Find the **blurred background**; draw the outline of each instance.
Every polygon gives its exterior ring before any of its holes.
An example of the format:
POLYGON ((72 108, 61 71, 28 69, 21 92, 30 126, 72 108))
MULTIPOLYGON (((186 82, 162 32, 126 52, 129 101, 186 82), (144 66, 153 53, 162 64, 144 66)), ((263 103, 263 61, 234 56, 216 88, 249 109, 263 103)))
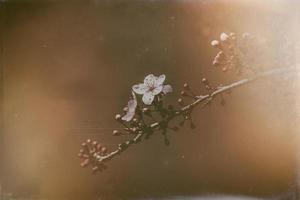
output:
POLYGON ((110 162, 107 171, 93 175, 90 170, 80 168, 77 154, 81 142, 87 138, 98 139, 112 150, 125 138, 113 137, 111 131, 118 126, 113 117, 126 105, 132 85, 142 81, 146 74, 167 74, 166 82, 172 85, 175 91, 167 100, 174 103, 183 83, 188 82, 197 92, 201 92, 200 81, 203 76, 215 84, 225 84, 241 78, 232 73, 224 73, 211 65, 213 58, 217 51, 210 46, 210 40, 218 38, 221 32, 235 32, 239 35, 246 31, 274 42, 268 44, 266 58, 278 64, 286 63, 284 59, 292 55, 293 62, 297 63, 298 51, 287 44, 298 44, 300 2, 280 0, 232 0, 228 1, 214 0, 128 0, 54 1, 0 1, 1 53, 0 57, 2 86, 1 130, 1 184, 3 193, 12 193, 14 197, 56 199, 122 199, 215 193, 240 194, 254 196, 272 196, 286 193, 295 182, 297 171, 297 151, 300 107, 299 98, 300 85, 297 77, 285 79, 281 77, 268 78, 235 90, 232 94, 226 96, 226 106, 221 106, 218 98, 212 105, 196 112, 193 117, 197 128, 192 131, 188 126, 175 133, 169 133, 171 145, 166 147, 161 136, 157 135, 125 152, 122 156, 110 162))

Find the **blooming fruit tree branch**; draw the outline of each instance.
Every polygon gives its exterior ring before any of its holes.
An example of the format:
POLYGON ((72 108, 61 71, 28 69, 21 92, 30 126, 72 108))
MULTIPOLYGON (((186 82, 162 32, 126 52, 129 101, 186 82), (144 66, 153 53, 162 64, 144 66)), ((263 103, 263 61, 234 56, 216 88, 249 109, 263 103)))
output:
POLYGON ((206 90, 204 94, 195 94, 187 83, 183 83, 183 89, 180 93, 181 97, 177 99, 178 106, 167 105, 165 97, 174 90, 170 84, 165 84, 166 78, 164 74, 157 76, 150 74, 145 77, 143 83, 133 85, 130 99, 123 110, 124 114, 117 114, 114 119, 123 126, 122 130, 113 130, 113 136, 131 135, 131 138, 119 144, 115 150, 110 151, 102 144, 95 140, 88 139, 82 143, 78 156, 81 160, 81 166, 86 167, 91 164, 93 172, 101 171, 106 169, 106 163, 117 156, 121 154, 134 144, 141 143, 144 139, 148 139, 153 134, 159 132, 163 135, 166 146, 170 143, 167 137, 167 131, 177 131, 188 120, 191 128, 195 128, 191 115, 197 107, 204 107, 214 100, 218 96, 227 93, 236 88, 264 77, 275 75, 281 75, 285 73, 295 72, 297 69, 294 67, 286 68, 274 68, 263 71, 257 72, 252 68, 247 67, 255 65, 249 61, 250 49, 253 44, 253 38, 247 33, 243 34, 241 41, 238 41, 234 33, 227 34, 222 32, 219 40, 213 40, 211 43, 212 46, 219 50, 213 61, 213 66, 220 67, 223 72, 234 71, 239 74, 247 70, 251 72, 251 75, 227 85, 220 85, 216 87, 212 86, 205 77, 201 81, 206 90), (177 126, 171 126, 170 122, 176 118, 183 119, 177 126))

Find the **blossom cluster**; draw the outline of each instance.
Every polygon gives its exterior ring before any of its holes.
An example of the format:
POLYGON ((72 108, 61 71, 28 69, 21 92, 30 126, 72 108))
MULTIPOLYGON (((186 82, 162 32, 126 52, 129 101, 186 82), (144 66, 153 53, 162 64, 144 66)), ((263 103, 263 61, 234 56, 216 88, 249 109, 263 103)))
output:
MULTIPOLYGON (((148 74, 144 79, 143 83, 136 84, 132 86, 132 91, 131 98, 128 102, 126 107, 123 109, 125 113, 122 117, 121 114, 117 114, 115 118, 125 126, 126 130, 132 132, 137 132, 143 129, 146 124, 145 123, 144 117, 149 115, 154 110, 159 112, 162 111, 162 105, 161 103, 165 95, 173 91, 172 87, 168 84, 164 84, 166 77, 165 75, 156 76, 152 74, 148 74), (141 95, 141 101, 138 101, 137 95, 141 95), (124 124, 127 122, 128 124, 124 124)), ((114 135, 119 135, 119 133, 116 129, 115 131, 113 131, 114 135)))
MULTIPOLYGON (((156 112, 164 118, 173 114, 172 111, 165 109, 162 104, 164 96, 173 91, 172 86, 168 84, 164 84, 166 77, 165 75, 156 76, 152 74, 148 74, 144 79, 143 83, 136 84, 132 86, 131 96, 126 107, 123 108, 124 114, 116 114, 115 119, 118 122, 123 126, 122 130, 113 130, 113 135, 116 136, 128 134, 135 135, 144 134, 148 136, 151 134, 150 127, 145 118, 147 117, 153 120, 152 113, 156 112)), ((97 161, 101 160, 107 156, 107 149, 100 144, 96 141, 91 141, 89 138, 86 142, 82 143, 82 147, 78 155, 82 160, 81 166, 84 167, 88 166, 90 164, 94 166, 92 171, 97 171, 105 169, 104 165, 98 166, 97 161)), ((126 143, 119 144, 119 151, 123 150, 130 144, 125 142, 126 143)))
MULTIPOLYGON (((180 96, 177 100, 177 106, 169 105, 166 104, 165 97, 173 91, 172 85, 165 84, 166 78, 164 74, 157 76, 150 74, 144 78, 143 82, 133 85, 128 103, 123 109, 123 114, 115 114, 115 120, 123 127, 112 131, 113 136, 131 135, 131 138, 119 144, 117 149, 110 151, 97 141, 93 141, 89 139, 81 145, 80 151, 78 155, 82 161, 80 166, 85 167, 91 165, 94 172, 101 171, 106 169, 105 162, 110 160, 124 151, 130 146, 149 138, 154 132, 161 132, 164 138, 165 145, 169 145, 169 141, 167 137, 168 130, 176 131, 188 121, 190 122, 190 128, 195 128, 191 115, 197 105, 207 106, 216 96, 221 96, 221 104, 224 105, 223 92, 229 93, 231 89, 248 81, 243 81, 228 86, 213 86, 206 78, 202 78, 201 83, 205 90, 204 94, 197 95, 186 82, 180 92, 180 96), (178 126, 170 126, 170 121, 177 117, 182 119, 178 126)), ((228 34, 222 33, 219 40, 213 40, 211 43, 212 46, 219 50, 213 61, 213 65, 220 67, 223 71, 227 71, 235 68, 238 73, 247 66, 244 62, 245 53, 247 45, 239 45, 235 33, 228 34)), ((250 35, 246 32, 241 39, 245 44, 249 41, 250 35)))
MULTIPOLYGON (((84 167, 91 165, 94 172, 101 171, 106 169, 104 162, 119 154, 128 148, 132 144, 140 142, 142 138, 148 139, 155 131, 161 131, 164 138, 164 143, 169 146, 169 141, 167 135, 168 130, 176 131, 180 128, 177 126, 170 126, 168 122, 177 116, 182 116, 182 121, 179 123, 180 127, 184 125, 186 121, 190 121, 190 128, 194 129, 195 125, 192 120, 191 115, 195 105, 201 102, 203 96, 197 96, 188 84, 184 82, 180 96, 177 100, 177 107, 170 105, 166 106, 164 100, 165 96, 173 91, 172 86, 168 84, 164 84, 166 77, 165 75, 156 76, 152 74, 148 74, 144 79, 143 83, 136 84, 132 86, 131 96, 126 107, 123 108, 123 114, 116 114, 115 120, 121 124, 124 128, 113 130, 112 134, 115 136, 128 135, 128 134, 133 136, 133 138, 118 145, 118 149, 109 153, 105 147, 98 142, 90 139, 83 143, 78 156, 82 159, 81 166, 84 167)), ((206 78, 203 78, 201 82, 208 93, 214 92, 217 88, 212 86, 206 78)), ((205 98, 210 97, 206 95, 205 98)))
POLYGON ((213 61, 213 66, 219 67, 221 68, 223 72, 225 72, 234 68, 236 68, 235 69, 237 73, 241 73, 242 68, 243 68, 247 67, 247 63, 244 61, 248 58, 246 58, 248 55, 247 51, 251 45, 251 41, 252 37, 249 33, 244 33, 242 36, 241 41, 238 41, 235 33, 231 32, 230 34, 225 33, 221 33, 220 35, 220 39, 211 41, 211 45, 215 48, 219 50, 213 61))

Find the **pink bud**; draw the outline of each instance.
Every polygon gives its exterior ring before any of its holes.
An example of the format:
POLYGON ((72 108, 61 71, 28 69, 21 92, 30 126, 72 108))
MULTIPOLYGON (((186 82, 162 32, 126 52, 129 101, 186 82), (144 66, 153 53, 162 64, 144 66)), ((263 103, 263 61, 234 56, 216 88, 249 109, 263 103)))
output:
POLYGON ((228 40, 229 36, 225 33, 221 33, 220 38, 220 40, 224 42, 228 40))
POLYGON ((97 148, 98 151, 101 150, 102 146, 100 143, 98 143, 96 148, 97 148))
POLYGON ((102 146, 101 151, 104 155, 107 151, 107 148, 103 147, 102 146))
POLYGON ((90 160, 89 159, 85 159, 80 165, 81 167, 85 167, 89 164, 90 160))

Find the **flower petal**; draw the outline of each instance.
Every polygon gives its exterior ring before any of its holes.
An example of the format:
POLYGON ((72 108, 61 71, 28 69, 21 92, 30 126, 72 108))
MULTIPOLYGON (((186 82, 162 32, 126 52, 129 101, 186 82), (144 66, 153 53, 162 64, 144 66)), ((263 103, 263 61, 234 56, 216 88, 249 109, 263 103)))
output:
POLYGON ((163 74, 161 75, 157 78, 156 84, 158 85, 162 85, 165 80, 166 76, 163 74))
POLYGON ((145 84, 141 83, 141 84, 134 85, 132 88, 133 91, 138 94, 144 94, 148 89, 148 88, 145 84))
POLYGON ((157 77, 152 74, 150 74, 146 76, 144 80, 144 84, 149 87, 153 87, 157 81, 157 77))
POLYGON ((127 121, 127 122, 131 121, 135 114, 136 106, 137 108, 137 103, 136 96, 134 92, 132 92, 132 98, 133 99, 129 100, 127 107, 128 105, 128 112, 127 110, 126 115, 125 114, 122 118, 123 121, 127 121))
POLYGON ((132 91, 132 98, 133 99, 129 100, 128 105, 128 110, 134 112, 135 112, 135 110, 137 106, 137 101, 136 96, 132 91))
POLYGON ((171 93, 173 90, 171 86, 172 85, 164 85, 162 89, 162 91, 164 94, 171 93))
POLYGON ((152 101, 153 103, 154 97, 154 96, 152 92, 149 91, 145 93, 144 94, 142 98, 142 102, 143 100, 144 104, 149 105, 151 105, 152 101))
POLYGON ((164 86, 161 85, 157 86, 151 91, 148 92, 152 92, 153 95, 157 95, 157 94, 161 93, 161 92, 163 88, 163 87, 164 86))
POLYGON ((135 114, 135 112, 130 112, 129 110, 126 114, 126 116, 125 114, 122 118, 123 121, 127 121, 127 122, 131 121, 135 114))

